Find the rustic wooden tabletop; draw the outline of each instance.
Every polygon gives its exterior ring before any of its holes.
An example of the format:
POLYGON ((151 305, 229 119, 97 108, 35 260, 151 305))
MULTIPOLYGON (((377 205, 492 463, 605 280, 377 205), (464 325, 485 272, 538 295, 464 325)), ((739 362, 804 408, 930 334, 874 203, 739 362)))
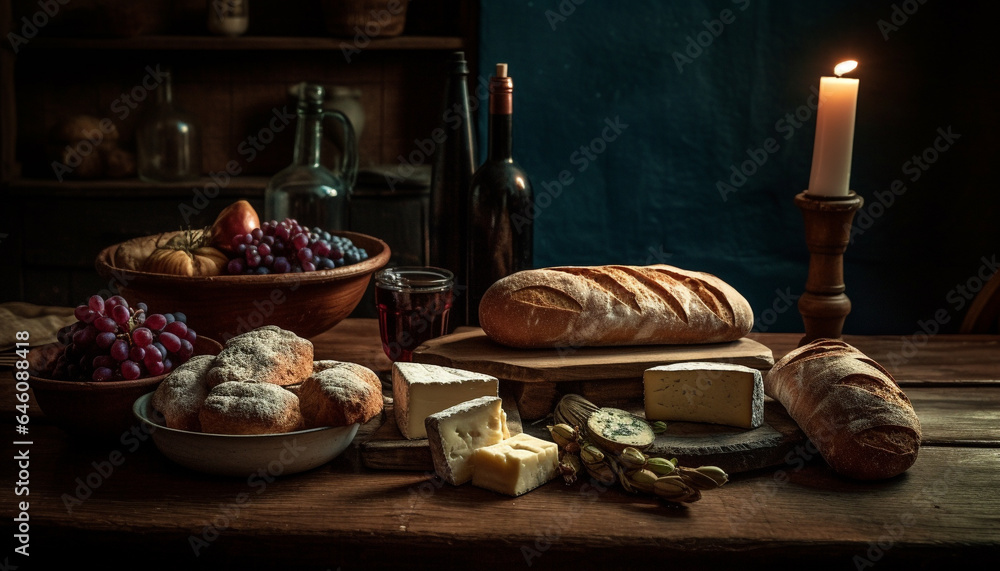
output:
MULTIPOLYGON (((997 560, 1000 546, 1000 336, 940 335, 929 338, 908 336, 845 337, 891 371, 912 401, 923 428, 923 444, 916 464, 902 476, 883 482, 855 482, 836 476, 808 445, 781 466, 737 475, 727 485, 686 508, 673 508, 655 499, 582 483, 568 487, 558 480, 516 499, 468 486, 451 487, 425 472, 379 471, 363 468, 357 447, 378 423, 363 426, 352 448, 330 463, 311 471, 286 477, 253 479, 214 477, 182 468, 161 455, 150 440, 133 437, 101 444, 76 439, 47 422, 31 402, 29 483, 8 482, 1 506, 8 537, 17 533, 19 502, 29 502, 29 558, 13 552, 19 539, 0 558, 4 568, 48 568, 39 564, 61 559, 86 567, 144 569, 204 567, 346 569, 367 568, 644 568, 782 568, 794 563, 830 569, 940 568, 941 564, 997 560), (17 487, 28 487, 30 495, 14 495, 17 487)), ((380 348, 375 320, 348 320, 314 339, 317 358, 353 361, 382 372, 390 367, 380 348)), ((16 476, 14 414, 12 372, 1 370, 3 416, 9 428, 4 473, 16 476)), ((755 334, 779 358, 798 343, 798 334, 755 334)))

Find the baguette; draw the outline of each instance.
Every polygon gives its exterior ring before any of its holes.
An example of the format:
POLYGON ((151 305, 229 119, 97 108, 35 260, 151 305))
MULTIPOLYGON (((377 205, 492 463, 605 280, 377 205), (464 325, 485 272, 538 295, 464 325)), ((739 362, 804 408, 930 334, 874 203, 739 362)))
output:
POLYGON ((837 340, 820 339, 792 351, 779 361, 766 376, 764 384, 765 394, 781 402, 834 471, 850 478, 872 480, 891 478, 907 470, 916 461, 921 437, 919 421, 908 399, 889 373, 875 361, 845 342, 837 340))
POLYGON ((558 267, 517 272, 498 281, 486 291, 479 307, 480 324, 488 336, 498 343, 519 348, 715 343, 737 340, 750 331, 753 323, 753 313, 746 299, 725 282, 710 274, 684 270, 667 265, 637 266, 612 265, 587 267, 558 267))

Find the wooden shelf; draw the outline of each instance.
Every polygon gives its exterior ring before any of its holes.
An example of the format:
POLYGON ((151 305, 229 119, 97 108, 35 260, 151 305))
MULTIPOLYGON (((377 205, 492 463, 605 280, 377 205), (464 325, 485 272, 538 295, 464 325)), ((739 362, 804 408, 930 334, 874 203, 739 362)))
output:
MULTIPOLYGON (((262 50, 277 51, 333 50, 338 51, 355 46, 353 38, 247 36, 234 38, 210 36, 185 36, 152 35, 130 38, 39 38, 32 40, 28 47, 40 49, 147 50, 262 50)), ((404 36, 390 38, 373 39, 364 47, 356 46, 363 51, 372 50, 458 50, 466 48, 463 38, 448 36, 404 36)))

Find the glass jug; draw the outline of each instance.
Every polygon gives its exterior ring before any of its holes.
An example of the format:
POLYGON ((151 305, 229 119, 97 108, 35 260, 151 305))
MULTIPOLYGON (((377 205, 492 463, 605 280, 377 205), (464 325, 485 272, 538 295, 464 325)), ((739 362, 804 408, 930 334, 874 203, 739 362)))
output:
POLYGON ((293 162, 270 180, 265 189, 265 220, 282 220, 293 217, 304 227, 318 227, 325 231, 344 230, 348 227, 349 205, 350 195, 357 177, 358 157, 356 138, 350 120, 340 111, 323 109, 324 86, 306 83, 300 85, 297 109, 297 127, 293 162), (334 172, 321 164, 322 123, 324 118, 332 118, 341 125, 343 131, 342 152, 338 171, 334 172))

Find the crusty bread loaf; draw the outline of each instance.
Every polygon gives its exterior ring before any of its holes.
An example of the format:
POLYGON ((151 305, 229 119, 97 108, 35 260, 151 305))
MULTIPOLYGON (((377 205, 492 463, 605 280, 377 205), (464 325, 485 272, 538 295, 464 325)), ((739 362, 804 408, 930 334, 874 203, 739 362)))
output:
POLYGON ((381 412, 383 408, 382 385, 377 375, 368 368, 353 363, 326 360, 314 362, 314 373, 301 384, 298 393, 301 411, 307 427, 311 428, 323 426, 342 426, 366 422, 381 412))
POLYGON ((201 408, 199 415, 202 432, 216 434, 240 434, 244 435, 285 433, 302 428, 303 420, 300 410, 298 398, 292 393, 275 384, 232 381, 218 384, 210 391, 201 408))
POLYGON ((229 339, 224 348, 216 357, 214 366, 209 370, 206 376, 207 385, 211 388, 225 382, 265 382, 283 386, 299 383, 313 371, 313 343, 289 331, 268 325, 229 339))
POLYGON ((479 306, 480 324, 490 338, 504 345, 521 348, 716 343, 736 340, 748 333, 753 325, 753 311, 743 296, 725 282, 710 274, 685 270, 666 265, 616 266, 558 267, 518 272, 500 280, 488 289, 479 306))
POLYGON ((921 435, 919 422, 908 399, 888 372, 877 363, 847 343, 838 340, 820 339, 790 352, 774 366, 765 378, 765 393, 782 403, 831 467, 838 473, 852 478, 870 480, 890 478, 907 470, 916 461, 921 435))
POLYGON ((205 374, 214 364, 214 355, 198 355, 180 365, 163 380, 154 393, 151 400, 153 407, 164 416, 167 427, 187 431, 200 431, 199 411, 208 395, 208 388, 205 382, 205 374))

